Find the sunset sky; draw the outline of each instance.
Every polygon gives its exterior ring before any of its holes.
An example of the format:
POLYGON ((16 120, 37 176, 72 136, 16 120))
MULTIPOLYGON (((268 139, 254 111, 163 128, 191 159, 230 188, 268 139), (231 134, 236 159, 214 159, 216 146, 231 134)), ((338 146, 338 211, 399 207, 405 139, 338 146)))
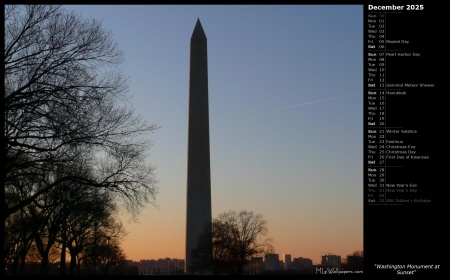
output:
POLYGON ((78 5, 65 8, 81 12, 84 17, 101 20, 104 28, 111 31, 126 57, 122 70, 130 79, 129 91, 136 112, 149 122, 161 127, 149 136, 153 143, 148 161, 155 165, 158 182, 157 207, 150 205, 144 209, 136 222, 128 222, 129 214, 123 213, 123 223, 128 232, 121 244, 128 259, 138 261, 142 259, 175 258, 185 259, 188 100, 190 39, 197 19, 201 21, 208 40, 208 56, 212 209, 213 218, 228 210, 249 210, 262 215, 267 223, 276 253, 312 259, 314 264, 320 263, 321 255, 331 253, 344 257, 363 248, 363 5, 163 5, 78 5))

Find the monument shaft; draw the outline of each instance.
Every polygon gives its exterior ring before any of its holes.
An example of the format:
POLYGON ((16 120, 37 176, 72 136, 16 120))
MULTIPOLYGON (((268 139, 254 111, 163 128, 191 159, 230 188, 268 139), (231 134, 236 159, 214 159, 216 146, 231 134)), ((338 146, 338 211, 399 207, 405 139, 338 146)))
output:
POLYGON ((208 77, 207 52, 207 39, 199 19, 198 19, 191 38, 190 53, 189 107, 188 140, 187 181, 187 206, 186 241, 186 274, 202 274, 208 271, 212 262, 211 235, 212 230, 211 225, 212 220, 211 199, 210 153, 209 134, 208 77))

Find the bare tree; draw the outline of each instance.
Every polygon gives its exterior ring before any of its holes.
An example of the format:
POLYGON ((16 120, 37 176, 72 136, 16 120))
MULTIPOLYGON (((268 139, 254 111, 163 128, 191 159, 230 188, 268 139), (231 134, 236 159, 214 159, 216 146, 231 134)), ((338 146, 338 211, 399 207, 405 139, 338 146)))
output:
POLYGON ((71 257, 70 274, 74 274, 76 270, 80 271, 81 260, 86 256, 82 256, 87 248, 98 248, 97 256, 104 256, 108 248, 108 254, 111 252, 110 247, 118 244, 120 239, 124 237, 126 233, 118 216, 119 212, 108 193, 99 193, 91 195, 89 199, 82 198, 86 193, 78 194, 79 200, 71 201, 69 205, 70 211, 68 218, 67 245, 71 257), (79 260, 78 264, 75 260, 79 260))
MULTIPOLYGON (((10 250, 5 254, 10 262, 8 269, 13 276, 18 273, 23 274, 23 266, 25 258, 29 253, 30 245, 34 246, 34 255, 40 255, 38 260, 41 264, 40 274, 47 274, 49 270, 49 254, 57 248, 61 253, 61 262, 65 262, 66 247, 70 251, 71 260, 69 273, 74 274, 77 267, 76 260, 85 246, 93 246, 87 242, 95 221, 101 225, 102 233, 97 240, 101 241, 100 237, 106 240, 107 236, 113 242, 125 235, 122 225, 117 217, 118 213, 117 205, 113 200, 113 194, 99 188, 92 188, 85 185, 67 184, 62 188, 56 188, 39 196, 35 201, 13 214, 7 219, 8 246, 10 250), (71 196, 67 198, 66 190, 71 196)), ((84 177, 92 176, 84 167, 68 166, 73 170, 83 173, 84 177)), ((60 266, 60 273, 65 273, 65 267, 60 266)))
POLYGON ((362 271, 364 268, 364 252, 365 251, 361 250, 359 251, 355 251, 351 254, 347 255, 347 256, 343 261, 341 265, 341 269, 344 270, 358 271, 362 271))
MULTIPOLYGON (((116 195, 133 216, 148 203, 155 204, 156 186, 155 167, 146 162, 147 152, 153 143, 145 136, 159 127, 149 124, 133 111, 127 93, 128 80, 118 68, 123 60, 123 56, 111 34, 103 29, 100 22, 94 19, 85 19, 79 14, 65 10, 62 6, 44 5, 6 5, 4 10, 5 20, 5 39, 4 50, 5 90, 2 99, 3 108, 2 123, 4 127, 4 142, 2 154, 5 165, 2 175, 2 210, 1 247, 4 248, 5 219, 26 206, 39 200, 40 196, 69 182, 103 189, 116 195), (60 168, 80 161, 91 172, 93 176, 83 176, 69 168, 60 168)), ((4 267, 4 250, 0 248, 0 258, 4 267)))
POLYGON ((242 210, 238 212, 230 211, 220 214, 217 218, 213 220, 213 256, 216 267, 216 273, 220 270, 229 270, 225 272, 241 275, 242 271, 243 265, 247 263, 256 257, 262 256, 266 253, 273 252, 270 238, 266 238, 268 231, 267 223, 261 214, 254 214, 252 211, 242 210))
POLYGON ((37 221, 27 215, 26 211, 22 210, 10 216, 6 223, 7 238, 6 242, 8 251, 6 252, 6 264, 9 265, 8 270, 11 275, 23 275, 25 271, 25 266, 27 254, 33 243, 35 232, 37 221))

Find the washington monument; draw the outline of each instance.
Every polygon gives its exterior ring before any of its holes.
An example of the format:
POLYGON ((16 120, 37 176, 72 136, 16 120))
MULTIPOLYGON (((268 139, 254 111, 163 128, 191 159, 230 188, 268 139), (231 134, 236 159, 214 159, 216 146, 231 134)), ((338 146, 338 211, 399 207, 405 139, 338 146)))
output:
POLYGON ((209 126, 208 85, 207 44, 207 39, 202 26, 200 20, 198 19, 191 37, 190 54, 189 102, 188 145, 187 174, 187 209, 186 232, 186 274, 210 274, 212 271, 211 267, 212 263, 212 241, 211 237, 212 229, 211 190, 210 161, 209 126))

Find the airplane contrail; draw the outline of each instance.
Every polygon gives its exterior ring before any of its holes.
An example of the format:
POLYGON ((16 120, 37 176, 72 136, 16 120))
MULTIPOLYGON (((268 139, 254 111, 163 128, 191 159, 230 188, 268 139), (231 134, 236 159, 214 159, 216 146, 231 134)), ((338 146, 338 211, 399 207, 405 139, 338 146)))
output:
POLYGON ((351 95, 355 95, 353 94, 347 94, 349 95, 344 95, 332 98, 322 99, 309 102, 299 104, 285 107, 277 108, 275 109, 277 110, 286 109, 295 107, 299 107, 307 105, 316 103, 329 101, 342 98, 351 95))

